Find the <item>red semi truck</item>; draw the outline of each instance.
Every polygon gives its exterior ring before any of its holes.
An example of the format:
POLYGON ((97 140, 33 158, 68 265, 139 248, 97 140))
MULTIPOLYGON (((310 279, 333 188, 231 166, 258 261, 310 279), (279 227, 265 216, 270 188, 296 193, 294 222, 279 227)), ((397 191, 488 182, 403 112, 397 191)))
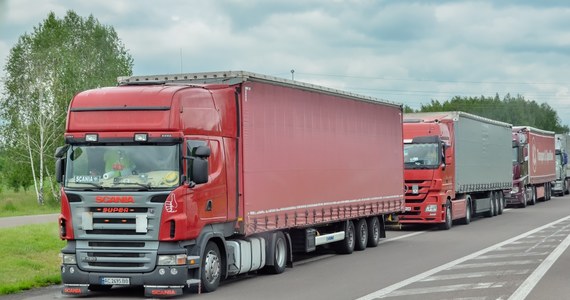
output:
POLYGON ((184 286, 198 285, 202 291, 213 292, 226 277, 262 269, 271 273, 280 273, 293 262, 293 252, 311 252, 318 246, 328 244, 340 253, 348 253, 377 245, 380 238, 385 236, 384 217, 404 210, 402 150, 402 105, 322 87, 248 72, 227 72, 119 78, 119 86, 86 91, 78 94, 70 103, 65 134, 66 144, 56 151, 56 176, 61 184, 62 210, 59 220, 61 238, 68 241, 62 252, 61 273, 65 294, 83 294, 91 290, 105 290, 114 285, 145 287, 145 295, 153 297, 181 295, 184 286))
POLYGON ((504 195, 508 205, 517 205, 525 208, 527 204, 534 205, 540 199, 547 200, 551 199, 552 191, 552 182, 556 180, 555 145, 555 133, 527 126, 517 126, 512 128, 513 168, 513 181, 512 190, 504 195))
POLYGON ((406 205, 405 212, 399 216, 399 222, 405 224, 437 224, 443 229, 450 229, 454 219, 466 224, 470 223, 472 215, 482 213, 490 217, 502 213, 504 205, 503 190, 511 188, 511 125, 462 112, 407 113, 404 117, 404 142, 405 182, 406 190, 405 197, 406 205))

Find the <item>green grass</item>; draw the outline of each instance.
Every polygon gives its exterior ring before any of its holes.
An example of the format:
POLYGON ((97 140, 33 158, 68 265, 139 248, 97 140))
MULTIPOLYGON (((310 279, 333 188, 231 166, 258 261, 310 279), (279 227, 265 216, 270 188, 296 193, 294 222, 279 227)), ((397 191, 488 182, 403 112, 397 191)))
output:
POLYGON ((0 277, 0 295, 8 294, 36 287, 46 286, 61 283, 59 251, 65 246, 65 241, 60 240, 58 234, 58 228, 57 224, 47 223, 43 224, 28 225, 10 228, 0 228, 0 277))
POLYGON ((38 205, 35 192, 31 189, 27 191, 23 191, 15 192, 6 188, 2 188, 0 194, 0 217, 46 214, 56 213, 60 211, 60 206, 58 202, 45 196, 44 205, 38 205))

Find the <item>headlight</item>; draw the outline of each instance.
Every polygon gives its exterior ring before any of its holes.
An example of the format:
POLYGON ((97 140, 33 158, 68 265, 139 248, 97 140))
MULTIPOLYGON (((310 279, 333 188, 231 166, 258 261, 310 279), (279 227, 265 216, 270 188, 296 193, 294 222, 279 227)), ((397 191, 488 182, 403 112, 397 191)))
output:
POLYGON ((75 254, 60 254, 61 260, 63 265, 64 264, 77 264, 76 259, 76 258, 75 254))
POLYGON ((437 212, 437 205, 428 205, 427 207, 426 205, 425 212, 437 212))
POLYGON ((513 186, 511 192, 514 193, 518 193, 519 191, 519 187, 517 186, 513 186))
POLYGON ((157 265, 182 265, 186 264, 187 256, 184 254, 179 254, 177 255, 159 255, 157 265))

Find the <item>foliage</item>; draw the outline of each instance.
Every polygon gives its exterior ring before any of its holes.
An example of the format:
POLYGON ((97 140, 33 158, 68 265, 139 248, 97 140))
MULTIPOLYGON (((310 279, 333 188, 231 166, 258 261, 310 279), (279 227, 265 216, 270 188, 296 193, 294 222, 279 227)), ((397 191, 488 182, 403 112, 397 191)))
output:
POLYGON ((55 223, 29 225, 10 228, 4 228, 0 229, 0 262, 1 267, 0 272, 0 295, 14 293, 22 290, 61 283, 61 278, 59 268, 59 253, 66 243, 60 240, 58 234, 58 225, 55 223))
MULTIPOLYGON (((15 172, 6 174, 6 179, 12 187, 16 188, 33 184, 39 203, 43 204, 43 191, 44 176, 50 183, 53 172, 55 148, 63 143, 66 110, 72 97, 80 91, 103 86, 114 85, 117 76, 132 74, 133 61, 112 27, 103 25, 92 16, 84 18, 69 10, 63 19, 58 19, 53 12, 29 34, 22 35, 10 52, 6 66, 5 94, 0 101, 0 119, 5 120, 0 126, 6 153, 15 172)), ((52 190, 52 194, 56 195, 56 190, 52 190)))
POLYGON ((493 97, 464 97, 456 96, 449 100, 442 102, 433 99, 429 104, 422 105, 418 112, 457 111, 461 111, 512 124, 516 126, 529 126, 558 133, 568 133, 570 129, 567 125, 562 125, 556 111, 546 103, 539 104, 533 100, 526 100, 522 95, 512 96, 508 94, 501 99, 498 94, 493 97))

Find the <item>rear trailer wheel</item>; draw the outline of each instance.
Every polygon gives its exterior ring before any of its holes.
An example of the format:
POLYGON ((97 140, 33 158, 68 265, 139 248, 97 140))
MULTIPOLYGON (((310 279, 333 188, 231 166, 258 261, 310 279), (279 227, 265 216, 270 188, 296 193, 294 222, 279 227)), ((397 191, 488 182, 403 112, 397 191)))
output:
POLYGON ((452 215, 451 204, 448 202, 446 205, 445 214, 445 218, 444 223, 440 224, 440 229, 445 230, 447 230, 451 229, 452 225, 452 215))
POLYGON ((502 215, 505 207, 505 202, 504 195, 502 191, 499 191, 498 194, 499 201, 498 212, 499 215, 502 215))
POLYGON ((494 208, 493 215, 496 216, 498 215, 499 209, 499 196, 498 192, 493 192, 495 196, 494 197, 494 208))
POLYGON ((357 223, 355 229, 355 250, 360 251, 365 250, 366 247, 368 242, 368 228, 367 223, 365 219, 360 219, 357 223))
POLYGON ((346 221, 344 226, 345 232, 345 236, 344 240, 336 242, 334 245, 335 245, 335 249, 337 253, 342 254, 350 254, 354 251, 355 245, 355 230, 354 223, 351 221, 346 221))
POLYGON ((272 259, 273 261, 273 265, 267 265, 263 270, 264 272, 272 274, 279 274, 284 272, 286 268, 287 259, 288 251, 286 240, 284 234, 281 232, 276 232, 274 240, 274 250, 272 259))
POLYGON ((375 247, 378 245, 380 238, 380 222, 378 218, 379 217, 372 217, 367 220, 368 233, 368 239, 367 246, 370 247, 375 247))
POLYGON ((216 243, 209 241, 207 244, 202 257, 202 262, 201 279, 202 291, 207 292, 211 292, 215 291, 218 287, 220 282, 222 270, 222 260, 219 249, 216 243))

